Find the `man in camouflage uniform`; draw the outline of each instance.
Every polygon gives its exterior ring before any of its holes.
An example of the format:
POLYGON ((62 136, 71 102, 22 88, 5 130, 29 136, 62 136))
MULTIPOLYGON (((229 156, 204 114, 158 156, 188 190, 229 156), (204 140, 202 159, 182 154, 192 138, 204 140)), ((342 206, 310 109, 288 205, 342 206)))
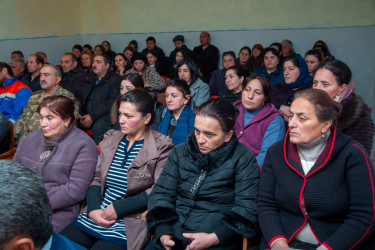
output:
MULTIPOLYGON (((54 95, 61 95, 74 98, 74 95, 70 92, 62 88, 59 84, 61 80, 61 71, 56 67, 52 65, 46 64, 41 68, 40 75, 40 82, 42 90, 34 92, 29 99, 27 104, 24 108, 23 112, 18 120, 14 125, 15 139, 17 145, 22 137, 27 135, 40 128, 39 119, 40 121, 40 116, 37 110, 38 106, 42 102, 44 98, 54 95)), ((78 116, 78 105, 75 111, 75 115, 78 116)))

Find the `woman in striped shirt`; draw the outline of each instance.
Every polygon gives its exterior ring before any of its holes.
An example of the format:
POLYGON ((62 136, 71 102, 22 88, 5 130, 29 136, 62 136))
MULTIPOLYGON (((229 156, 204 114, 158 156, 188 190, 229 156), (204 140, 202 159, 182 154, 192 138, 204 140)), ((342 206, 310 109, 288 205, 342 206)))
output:
POLYGON ((145 222, 141 220, 141 213, 147 209, 148 196, 160 174, 173 145, 170 138, 148 127, 154 122, 154 102, 151 96, 144 90, 136 89, 125 94, 116 103, 119 116, 121 131, 111 130, 106 133, 103 140, 99 145, 102 151, 99 157, 94 179, 86 196, 87 204, 87 211, 83 213, 71 224, 63 230, 62 234, 70 239, 83 246, 90 249, 142 249, 147 241, 147 231, 145 222))

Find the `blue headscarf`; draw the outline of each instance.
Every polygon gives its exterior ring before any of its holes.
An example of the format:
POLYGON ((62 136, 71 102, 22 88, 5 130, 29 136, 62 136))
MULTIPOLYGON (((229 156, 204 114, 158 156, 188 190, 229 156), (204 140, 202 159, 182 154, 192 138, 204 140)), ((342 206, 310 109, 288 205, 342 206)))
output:
POLYGON ((308 70, 308 67, 305 61, 300 55, 296 54, 293 55, 298 59, 300 67, 299 66, 300 73, 297 79, 294 83, 287 84, 285 83, 287 87, 291 89, 298 88, 305 86, 313 81, 313 79, 310 74, 308 70))

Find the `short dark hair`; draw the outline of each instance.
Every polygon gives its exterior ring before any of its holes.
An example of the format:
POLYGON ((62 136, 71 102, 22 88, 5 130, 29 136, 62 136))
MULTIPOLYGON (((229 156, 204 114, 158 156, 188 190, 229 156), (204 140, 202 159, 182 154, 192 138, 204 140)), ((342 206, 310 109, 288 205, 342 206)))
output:
POLYGON ((320 48, 324 54, 324 56, 328 56, 330 53, 327 45, 323 40, 319 40, 315 42, 313 47, 314 49, 316 48, 320 48))
POLYGON ((129 42, 129 46, 132 45, 134 45, 136 49, 135 52, 137 51, 138 47, 138 42, 136 40, 132 40, 129 42))
POLYGON ((170 83, 167 84, 167 88, 169 87, 173 87, 180 91, 183 95, 183 96, 190 95, 190 91, 189 86, 185 80, 179 79, 174 79, 168 82, 170 83))
MULTIPOLYGON (((136 106, 137 112, 141 113, 142 117, 144 117, 148 114, 152 115, 150 121, 147 125, 147 127, 151 126, 155 119, 155 103, 153 98, 146 90, 140 89, 134 89, 124 94, 124 95, 117 99, 114 105, 116 107, 111 111, 115 111, 118 113, 119 108, 121 103, 124 102, 128 102, 133 104, 136 106)), ((116 118, 116 113, 114 116, 113 112, 111 115, 113 124, 113 118, 116 118)))
POLYGON ((154 41, 156 44, 156 41, 154 37, 150 36, 148 38, 147 36, 146 42, 149 41, 154 41))
POLYGON ((101 44, 106 43, 108 44, 109 48, 110 49, 111 49, 111 45, 109 41, 105 40, 104 42, 103 40, 101 44))
POLYGON ((22 51, 16 50, 10 53, 12 54, 10 55, 15 54, 16 54, 22 57, 23 59, 24 57, 24 55, 22 51))
POLYGON ((72 59, 73 64, 75 61, 76 63, 78 59, 77 58, 73 53, 69 52, 63 54, 66 55, 70 55, 72 59))
POLYGON ((176 78, 178 78, 178 71, 181 66, 185 64, 186 64, 190 72, 191 78, 190 84, 189 85, 190 87, 196 82, 199 77, 198 76, 198 71, 197 67, 195 63, 192 59, 188 58, 183 58, 176 66, 176 78))
POLYGON ((182 35, 177 35, 173 38, 173 42, 175 42, 179 41, 184 42, 184 36, 182 35))
POLYGON ((228 102, 219 98, 215 99, 212 99, 204 103, 200 106, 196 108, 195 108, 194 112, 196 116, 209 117, 216 119, 219 123, 223 132, 225 133, 229 133, 234 127, 236 117, 238 112, 231 103, 228 102))
POLYGON ((107 53, 106 52, 103 46, 101 45, 96 45, 94 49, 95 51, 95 48, 99 47, 101 51, 101 55, 102 53, 103 55, 107 53))
POLYGON ((18 235, 24 235, 31 238, 36 248, 42 248, 46 243, 52 234, 52 211, 48 197, 43 183, 40 177, 27 167, 17 162, 6 160, 0 160, 0 182, 3 186, 0 190, 0 198, 1 202, 0 209, 3 216, 0 222, 0 249, 3 249, 5 245, 18 235))
POLYGON ((315 49, 310 49, 312 50, 308 50, 305 54, 305 57, 309 55, 314 56, 319 60, 317 61, 321 63, 323 59, 323 55, 321 50, 315 49))
POLYGON ((93 50, 92 46, 88 44, 86 44, 82 47, 85 48, 86 48, 90 50, 91 52, 93 50))
POLYGON ((326 69, 332 72, 339 86, 343 85, 344 84, 349 84, 352 78, 352 73, 349 67, 343 62, 339 60, 330 60, 326 62, 323 65, 319 66, 318 70, 321 69, 326 69))
POLYGON ((275 46, 278 48, 279 54, 282 50, 282 46, 281 43, 275 42, 271 44, 270 43, 269 47, 275 46))
POLYGON ((99 56, 103 57, 104 63, 107 64, 111 65, 112 61, 110 57, 105 53, 103 54, 98 54, 93 57, 99 56))
POLYGON ((37 111, 39 113, 42 108, 47 108, 52 112, 61 117, 62 120, 66 120, 70 118, 70 120, 69 124, 70 124, 74 123, 75 117, 74 113, 75 109, 76 102, 70 98, 62 95, 57 95, 53 96, 47 97, 39 104, 37 111))
POLYGON ((12 69, 9 64, 8 64, 4 62, 0 62, 0 71, 2 71, 5 67, 7 70, 9 75, 13 77, 14 76, 13 73, 12 69))
POLYGON ((227 52, 223 52, 222 57, 223 58, 225 57, 223 56, 228 56, 228 55, 234 58, 235 60, 236 58, 235 53, 232 51, 225 51, 227 52))
POLYGON ((76 44, 72 47, 72 51, 74 49, 78 49, 82 54, 83 50, 83 49, 81 45, 77 44, 76 44))
POLYGON ((127 73, 129 74, 125 74, 122 78, 121 81, 126 80, 130 81, 135 87, 136 88, 144 89, 144 81, 142 77, 137 73, 127 73))
POLYGON ((250 55, 251 55, 251 51, 250 47, 246 46, 244 46, 240 49, 239 53, 241 53, 241 51, 246 50, 248 50, 249 54, 250 55))
POLYGON ((244 84, 246 76, 246 71, 241 67, 236 66, 233 66, 229 67, 227 70, 226 68, 226 73, 229 70, 233 70, 235 73, 239 78, 242 77, 244 78, 244 80, 241 84, 243 87, 244 85, 244 84))
POLYGON ((271 87, 270 80, 268 77, 258 74, 254 74, 252 75, 244 81, 243 88, 244 89, 245 89, 248 83, 253 80, 257 80, 261 83, 265 99, 264 103, 270 103, 272 102, 271 97, 271 87))
POLYGON ((314 107, 315 113, 319 121, 323 122, 331 120, 332 122, 332 127, 336 125, 338 117, 341 111, 341 105, 337 102, 332 99, 325 91, 318 89, 308 89, 296 92, 294 99, 296 99, 300 97, 304 98, 310 102, 314 107))
POLYGON ((36 54, 34 54, 30 55, 30 56, 34 55, 36 58, 36 63, 38 64, 40 64, 44 65, 45 64, 44 60, 41 56, 36 54))
POLYGON ((270 47, 268 47, 264 49, 262 53, 263 53, 264 56, 267 52, 271 52, 271 53, 279 58, 280 57, 279 53, 280 52, 275 49, 270 47))
POLYGON ((124 51, 129 50, 133 52, 134 54, 134 49, 130 46, 128 46, 124 48, 123 52, 126 52, 124 51))

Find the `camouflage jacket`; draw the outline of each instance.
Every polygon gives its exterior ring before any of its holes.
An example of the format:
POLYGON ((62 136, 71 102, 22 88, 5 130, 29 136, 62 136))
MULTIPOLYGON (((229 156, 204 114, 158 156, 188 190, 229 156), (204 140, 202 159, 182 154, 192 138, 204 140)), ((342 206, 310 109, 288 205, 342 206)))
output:
MULTIPOLYGON (((44 90, 40 90, 33 93, 29 99, 27 104, 24 108, 23 112, 20 117, 14 125, 15 141, 17 145, 21 138, 31 133, 40 128, 40 124, 39 123, 40 117, 37 109, 39 105, 43 100, 44 98, 48 97, 44 90)), ((75 97, 72 93, 64 89, 59 85, 52 95, 61 95, 69 97, 75 97)), ((78 114, 78 107, 76 107, 75 116, 79 115, 78 114)))

